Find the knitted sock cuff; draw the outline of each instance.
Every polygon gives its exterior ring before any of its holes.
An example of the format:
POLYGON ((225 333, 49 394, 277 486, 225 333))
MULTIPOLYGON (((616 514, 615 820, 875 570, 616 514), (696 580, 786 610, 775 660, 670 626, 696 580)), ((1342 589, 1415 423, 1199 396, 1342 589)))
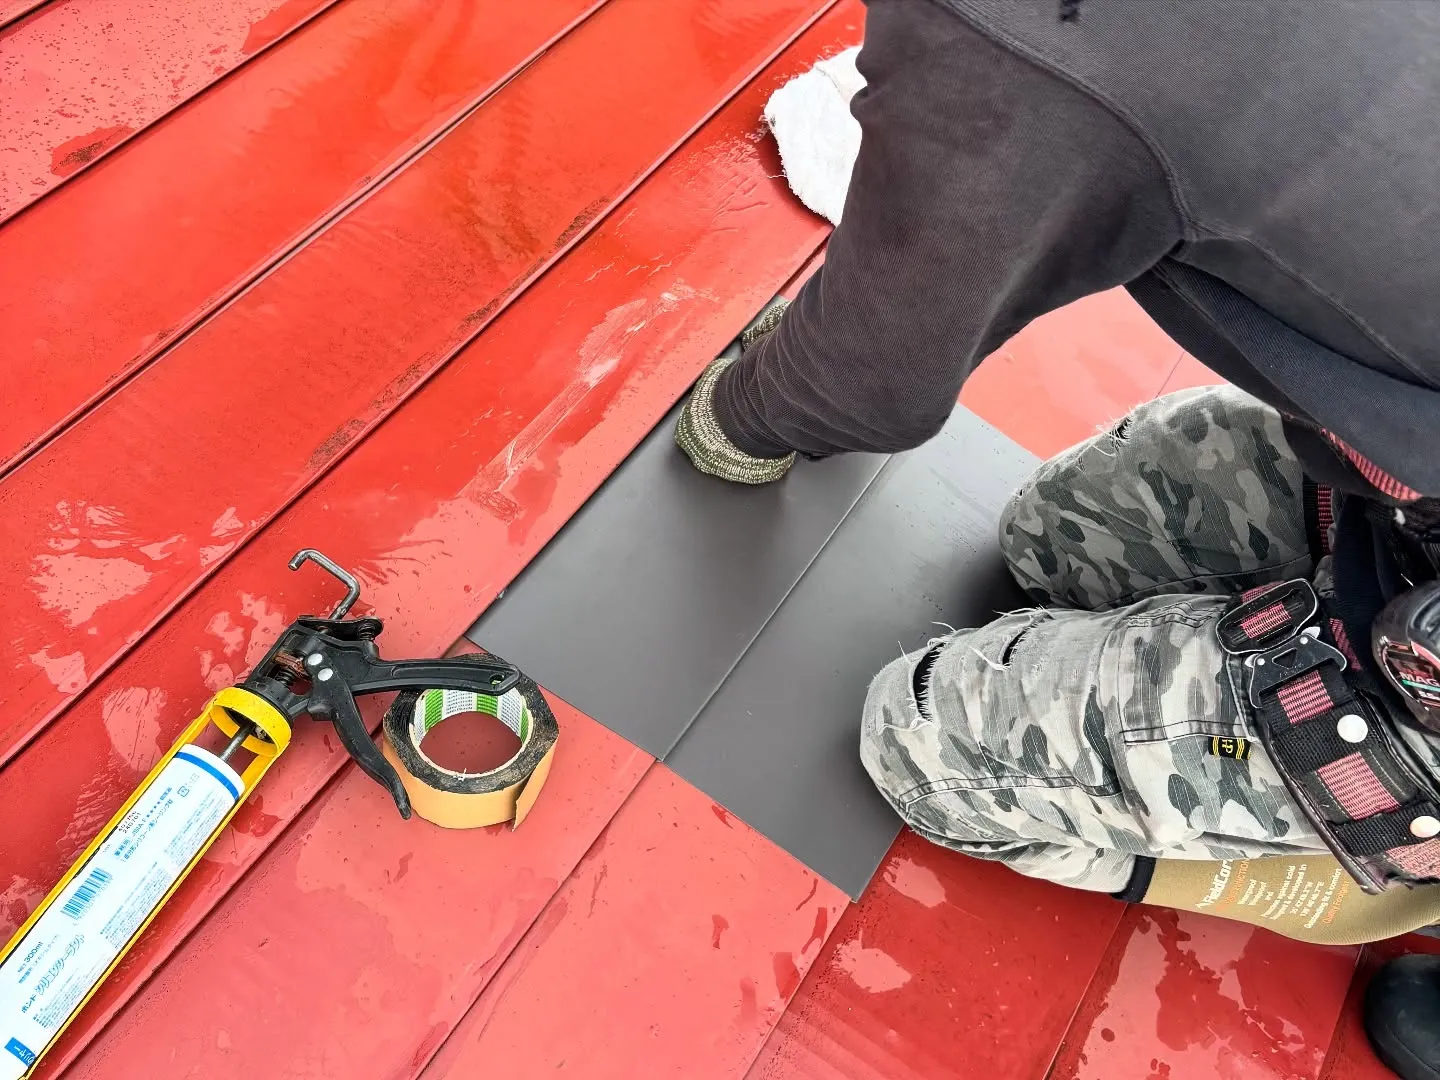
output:
POLYGON ((722 357, 712 362, 701 376, 679 419, 675 436, 677 444, 701 471, 733 482, 752 484, 768 483, 781 478, 793 464, 796 456, 793 452, 781 458, 760 458, 745 453, 736 446, 720 427, 714 411, 714 390, 719 377, 735 360, 722 357))

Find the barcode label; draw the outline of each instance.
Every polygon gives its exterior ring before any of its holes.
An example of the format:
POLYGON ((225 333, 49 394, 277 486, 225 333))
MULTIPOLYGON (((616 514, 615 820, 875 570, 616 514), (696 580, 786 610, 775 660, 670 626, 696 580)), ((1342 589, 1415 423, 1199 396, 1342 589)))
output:
POLYGON ((0 1080, 23 1080, 32 1064, 23 1060, 28 1052, 41 1057, 178 881, 235 807, 245 782, 228 764, 199 746, 186 745, 147 782, 112 832, 104 838, 58 894, 0 961, 0 1080))
POLYGON ((80 886, 72 896, 63 906, 63 912, 72 919, 78 920, 97 896, 111 880, 113 875, 98 867, 90 871, 80 886))

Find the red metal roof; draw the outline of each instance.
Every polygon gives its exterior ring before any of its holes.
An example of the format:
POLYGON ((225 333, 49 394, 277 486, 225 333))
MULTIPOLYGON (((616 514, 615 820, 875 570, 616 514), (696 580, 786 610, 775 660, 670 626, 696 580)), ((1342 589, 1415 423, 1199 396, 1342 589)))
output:
MULTIPOLYGON (((790 199, 758 117, 771 89, 862 35, 858 0, 370 0, 129 4, 17 0, 0 5, 0 61, 9 109, 0 127, 0 372, 9 408, 0 436, 0 594, 6 598, 0 648, 0 934, 12 931, 210 694, 240 675, 291 617, 330 606, 328 582, 284 569, 293 550, 314 544, 359 573, 391 656, 443 652, 609 474, 739 327, 822 247, 828 228, 790 199)), ((1227 922, 1136 908, 1022 878, 902 835, 858 906, 646 755, 559 702, 563 738, 547 789, 522 829, 453 833, 401 819, 319 725, 301 725, 295 744, 42 1069, 45 1077, 347 1077, 527 1075, 813 1078, 1275 1078, 1359 1080, 1383 1076, 1355 1029, 1352 975, 1386 950, 1316 949, 1227 922)), ((1052 453, 1160 391, 1211 379, 1118 293, 1088 299, 1037 322, 990 360, 966 389, 965 403, 1035 453, 1052 453)))

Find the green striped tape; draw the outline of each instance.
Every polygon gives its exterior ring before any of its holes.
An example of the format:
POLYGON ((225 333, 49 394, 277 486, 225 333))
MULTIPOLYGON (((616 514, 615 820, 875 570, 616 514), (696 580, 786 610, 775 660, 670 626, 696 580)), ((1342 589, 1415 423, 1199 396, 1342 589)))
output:
MULTIPOLYGON (((438 724, 451 717, 464 713, 477 712, 495 717, 520 738, 520 747, 514 757, 493 771, 504 768, 520 754, 530 739, 532 730, 532 719, 526 700, 517 688, 497 697, 471 691, 430 689, 423 692, 417 700, 410 729, 412 741, 422 754, 421 744, 426 735, 438 724)), ((436 768, 443 768, 431 761, 436 768)))

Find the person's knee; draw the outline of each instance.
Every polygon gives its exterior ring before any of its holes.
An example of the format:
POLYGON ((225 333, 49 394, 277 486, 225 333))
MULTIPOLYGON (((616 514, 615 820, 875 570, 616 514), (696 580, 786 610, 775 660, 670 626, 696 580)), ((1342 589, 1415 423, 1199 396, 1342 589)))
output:
POLYGON ((1035 603, 1044 604, 1053 601, 1056 582, 1063 578, 1068 561, 1063 546, 1067 524, 1064 516, 1046 496, 1041 485, 1033 478, 1008 498, 998 519, 998 543, 1003 562, 1016 582, 1035 603))
POLYGON ((1004 504, 998 520, 999 543, 1003 559, 1021 585, 1039 602, 1048 602, 1056 590, 1055 583, 1067 576, 1067 568, 1075 550, 1083 544, 1087 529, 1104 524, 1122 498, 1125 485, 1138 483, 1138 469, 1125 469, 1118 462, 1138 412, 1041 463, 1004 504))
POLYGON ((1028 480, 1008 498, 1001 510, 998 521, 999 546, 1007 563, 1013 565, 1014 559, 1023 552, 1025 540, 1043 526, 1045 505, 1037 491, 1033 478, 1028 480))
POLYGON ((1131 472, 1144 468, 1186 472, 1200 468, 1195 459, 1197 451, 1208 447, 1224 452, 1229 444, 1239 440, 1248 445, 1257 434, 1268 442, 1283 442, 1276 410, 1232 385, 1191 388, 1175 391, 1137 406, 1125 419, 1105 433, 1100 448, 1113 456, 1118 468, 1131 472))
POLYGON ((926 782, 911 748, 907 746, 919 729, 930 722, 921 714, 913 685, 918 672, 923 676, 922 665, 930 654, 929 650, 903 655, 885 666, 872 680, 862 712, 860 740, 860 756, 862 764, 881 793, 902 816, 905 796, 926 782))
POLYGON ((872 681, 861 713, 860 752, 862 764, 880 791, 908 823, 912 820, 911 809, 942 777, 953 777, 957 768, 968 769, 971 778, 982 779, 989 776, 983 752, 968 729, 966 702, 979 701, 982 681, 1004 675, 1004 653, 1030 627, 1049 618, 1047 612, 1031 611, 1006 615, 981 627, 960 630, 932 640, 922 649, 901 655, 881 669, 872 681))
MULTIPOLYGON (((1237 488, 1233 475, 1238 455, 1244 448, 1279 439, 1277 421, 1267 407, 1229 386, 1183 390, 1143 404, 1115 424, 1041 464, 1003 508, 999 522, 999 544, 1005 562, 1021 587, 1035 600, 1099 609, 1133 598, 1138 590, 1169 587, 1194 577, 1197 571, 1175 551, 1178 545, 1193 546, 1197 536, 1179 529, 1175 520, 1185 520, 1205 538, 1202 508, 1220 506, 1247 490, 1263 488, 1259 479, 1247 488, 1237 488), (1158 507, 1145 488, 1157 478, 1185 492, 1192 503, 1177 517, 1158 507), (1224 491, 1208 492, 1210 483, 1224 484, 1224 491)), ((1217 539, 1200 547, 1226 553, 1233 545, 1227 517, 1211 525, 1222 528, 1217 539)), ((1285 481, 1277 452, 1254 470, 1285 481)), ((1272 516, 1267 505, 1249 507, 1263 522, 1272 516)), ((1276 528, 1276 536, 1288 551, 1293 539, 1276 528)))

